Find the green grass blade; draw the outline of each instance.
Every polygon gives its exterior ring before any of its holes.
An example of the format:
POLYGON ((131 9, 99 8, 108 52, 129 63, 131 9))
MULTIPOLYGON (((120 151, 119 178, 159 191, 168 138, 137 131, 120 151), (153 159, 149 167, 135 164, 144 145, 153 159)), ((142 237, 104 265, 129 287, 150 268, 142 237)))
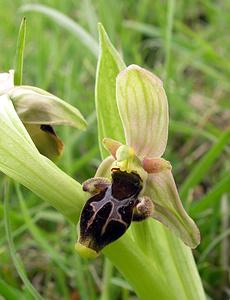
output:
POLYGON ((83 0, 82 4, 84 9, 84 14, 87 21, 90 32, 96 39, 97 37, 97 29, 95 25, 96 24, 98 23, 98 18, 95 9, 94 5, 93 5, 91 0, 83 0))
POLYGON ((21 299, 22 300, 26 300, 22 293, 17 289, 10 286, 10 285, 0 278, 0 296, 3 296, 5 300, 6 299, 15 300, 21 299))
POLYGON ((137 31, 150 37, 161 37, 161 32, 159 28, 155 26, 148 24, 134 21, 130 20, 126 20, 128 21, 124 21, 124 26, 127 28, 137 31))
POLYGON ((229 228, 223 232, 214 239, 212 241, 208 246, 203 252, 201 256, 200 257, 199 262, 201 262, 205 260, 210 253, 217 245, 219 243, 225 238, 229 236, 230 236, 230 228, 229 228))
POLYGON ((6 182, 4 189, 4 218, 5 230, 9 247, 10 254, 12 258, 15 267, 20 277, 29 293, 32 295, 35 300, 44 300, 44 299, 37 291, 33 286, 27 277, 27 276, 24 269, 23 264, 19 256, 17 255, 12 236, 9 216, 9 212, 10 208, 9 203, 9 189, 8 182, 6 182))
POLYGON ((211 207, 214 207, 214 205, 220 198, 223 193, 227 193, 230 192, 230 172, 224 174, 224 175, 217 184, 212 187, 208 193, 204 196, 197 202, 193 204, 190 208, 190 212, 194 215, 198 215, 196 214, 199 213, 211 207))
POLYGON ((230 140, 230 129, 228 129, 222 134, 218 140, 211 148, 203 157, 194 167, 182 185, 180 191, 181 198, 184 199, 186 198, 189 192, 189 190, 199 183, 204 177, 207 173, 209 169, 221 153, 230 140))
POLYGON ((173 22, 174 13, 175 7, 175 1, 173 0, 168 0, 167 17, 167 22, 165 38, 165 63, 164 67, 165 67, 164 73, 165 71, 165 75, 164 77, 165 81, 168 79, 170 71, 171 53, 172 36, 173 22))
POLYGON ((74 21, 70 18, 57 10, 44 5, 36 4, 26 4, 28 5, 23 5, 19 11, 24 12, 33 11, 41 13, 47 16, 54 21, 59 25, 66 29, 75 35, 82 43, 83 44, 91 51, 93 55, 97 57, 98 55, 98 44, 92 36, 84 29, 74 21))
MULTIPOLYGON (((87 274, 83 259, 76 253, 75 249, 72 248, 74 259, 74 264, 76 272, 76 286, 80 294, 80 299, 90 299, 89 295, 90 293, 87 284, 86 278, 87 274)), ((71 236, 72 246, 76 241, 76 226, 72 226, 71 229, 71 236)))
POLYGON ((31 217, 23 196, 21 192, 19 184, 15 184, 17 197, 18 197, 23 216, 28 229, 40 247, 46 251, 50 256, 54 262, 58 265, 61 270, 68 274, 68 269, 64 263, 63 258, 62 256, 53 249, 42 235, 41 231, 39 229, 34 223, 31 217))
POLYGON ((26 28, 26 19, 27 18, 23 17, 19 30, 18 38, 17 43, 15 61, 15 69, 14 84, 16 85, 20 85, 22 84, 23 70, 23 66, 24 50, 25 46, 26 28))
POLYGON ((76 172, 77 172, 86 166, 88 162, 92 160, 98 153, 98 147, 97 145, 93 147, 72 164, 72 174, 76 174, 76 172))
POLYGON ((203 129, 196 127, 185 122, 180 121, 170 120, 169 129, 172 133, 176 133, 177 134, 179 133, 189 137, 194 136, 199 136, 205 139, 207 139, 211 141, 211 142, 215 142, 218 140, 217 136, 203 129))
POLYGON ((103 277, 102 290, 100 300, 110 300, 110 290, 111 280, 113 273, 113 266, 110 261, 106 258, 104 261, 103 272, 103 277))
POLYGON ((96 85, 95 92, 96 106, 98 122, 98 131, 99 143, 102 156, 103 158, 109 155, 104 149, 102 145, 102 139, 106 136, 124 143, 124 134, 122 125, 116 102, 116 78, 118 74, 121 70, 125 68, 125 65, 118 53, 113 46, 110 41, 102 25, 99 23, 100 49, 100 54, 98 62, 96 78, 96 85))

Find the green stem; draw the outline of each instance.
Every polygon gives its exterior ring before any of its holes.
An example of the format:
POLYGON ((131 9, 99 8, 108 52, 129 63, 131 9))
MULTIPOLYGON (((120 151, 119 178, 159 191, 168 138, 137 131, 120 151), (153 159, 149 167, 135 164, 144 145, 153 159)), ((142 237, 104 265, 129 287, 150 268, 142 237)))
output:
POLYGON ((126 233, 124 236, 114 243, 106 247, 103 252, 107 255, 112 262, 130 283, 141 300, 153 300, 153 293, 154 295, 154 299, 169 300, 177 300, 174 296, 166 287, 166 282, 163 275, 165 275, 158 272, 153 263, 148 257, 144 256, 142 252, 133 240, 130 235, 126 233))
POLYGON ((111 262, 109 260, 105 258, 104 265, 103 274, 103 278, 102 293, 100 299, 101 300, 109 300, 111 299, 110 294, 110 283, 113 272, 113 266, 111 262))
POLYGON ((171 45, 172 37, 173 21, 175 6, 175 0, 168 0, 167 13, 167 24, 165 38, 165 63, 164 68, 165 66, 165 76, 164 78, 166 83, 169 76, 170 71, 171 53, 171 45))
MULTIPOLYGON (((74 260, 76 267, 76 274, 77 272, 76 281, 76 285, 79 291, 81 299, 89 299, 89 292, 87 287, 84 269, 84 264, 81 257, 75 252, 74 255, 74 260)), ((72 226, 72 244, 74 244, 76 240, 76 230, 75 226, 72 226)), ((73 251, 75 251, 74 249, 73 251)))
MULTIPOLYGON (((166 228, 164 228, 164 235, 168 243, 171 255, 171 260, 172 260, 177 271, 180 277, 180 280, 183 285, 186 295, 185 299, 194 300, 205 300, 206 298, 203 288, 201 280, 190 248, 186 246, 174 235, 166 228)), ((176 294, 176 288, 175 291, 176 294)))
POLYGON ((163 274, 167 285, 172 295, 177 299, 195 300, 197 299, 201 300, 205 298, 201 282, 192 254, 191 249, 186 246, 165 227, 165 226, 158 222, 153 220, 148 220, 140 224, 136 223, 133 227, 133 236, 137 244, 142 250, 143 252, 155 266, 158 273, 163 274))

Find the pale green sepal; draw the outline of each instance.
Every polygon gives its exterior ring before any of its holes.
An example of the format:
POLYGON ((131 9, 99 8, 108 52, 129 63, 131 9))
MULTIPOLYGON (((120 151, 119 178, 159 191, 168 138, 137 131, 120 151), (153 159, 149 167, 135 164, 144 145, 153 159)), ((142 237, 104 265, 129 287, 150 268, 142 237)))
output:
POLYGON ((14 87, 14 70, 9 70, 9 72, 7 73, 0 73, 0 96, 6 93, 12 88, 14 87))
POLYGON ((120 114, 125 132, 126 139, 126 143, 130 146, 134 148, 136 154, 141 158, 148 156, 149 157, 159 157, 164 153, 166 146, 168 134, 168 107, 167 98, 161 81, 159 78, 148 71, 136 65, 132 65, 120 72, 117 78, 117 101, 120 114))
POLYGON ((53 163, 44 156, 40 154, 31 139, 29 135, 18 116, 11 101, 7 95, 0 96, 0 170, 11 178, 22 184, 28 188, 59 211, 69 219, 74 222, 77 222, 79 218, 80 212, 87 196, 82 190, 81 184, 80 184, 62 171, 53 163))
POLYGON ((12 88, 8 93, 11 99, 20 118, 24 123, 37 124, 60 125, 69 125, 81 129, 85 129, 87 124, 85 120, 81 114, 78 109, 57 97, 41 89, 35 87, 29 86, 20 86, 12 88))
POLYGON ((155 210, 154 211, 153 217, 165 225, 177 235, 185 244, 191 248, 195 248, 200 242, 200 234, 199 230, 194 222, 188 215, 184 209, 182 205, 181 201, 179 197, 172 173, 170 170, 166 170, 158 173, 149 174, 145 189, 144 194, 150 197, 154 203, 155 210))
POLYGON ((100 53, 97 68, 96 80, 95 95, 96 107, 98 123, 98 132, 99 142, 101 153, 104 159, 107 155, 106 150, 102 146, 101 142, 105 137, 109 137, 112 139, 118 140, 121 142, 126 142, 122 138, 124 134, 122 125, 116 102, 116 78, 118 74, 121 70, 125 68, 125 65, 117 52, 111 43, 102 25, 99 23, 98 30, 99 28, 100 48, 100 53))
POLYGON ((78 253, 84 258, 91 259, 96 259, 94 258, 98 257, 99 253, 98 253, 92 249, 85 246, 78 242, 75 244, 75 248, 78 253))

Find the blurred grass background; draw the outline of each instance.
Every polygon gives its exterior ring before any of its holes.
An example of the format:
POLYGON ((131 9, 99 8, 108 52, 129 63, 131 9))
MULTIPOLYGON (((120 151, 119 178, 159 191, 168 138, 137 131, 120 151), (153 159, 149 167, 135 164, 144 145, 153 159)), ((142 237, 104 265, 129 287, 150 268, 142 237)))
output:
MULTIPOLYGON (((185 206, 197 223, 201 231, 202 243, 194 252, 198 267, 207 295, 207 299, 219 300, 230 299, 229 271, 230 257, 229 237, 230 233, 230 206, 229 202, 230 180, 230 101, 230 42, 229 38, 230 8, 230 1, 194 0, 163 1, 141 0, 116 1, 108 0, 91 1, 87 0, 78 1, 44 0, 38 3, 54 8, 70 17, 87 31, 97 41, 97 21, 102 22, 116 48, 121 52, 127 65, 134 63, 147 68, 163 79, 170 106, 170 126, 168 147, 165 157, 172 162, 175 177, 185 206)), ((96 64, 96 57, 79 39, 43 14, 35 12, 20 13, 18 8, 32 1, 0 0, 0 39, 1 43, 0 72, 7 71, 13 67, 18 30, 23 14, 27 19, 27 31, 23 82, 49 91, 78 107, 89 122, 89 128, 85 133, 64 127, 56 128, 65 143, 65 153, 59 165, 63 170, 81 182, 93 175, 100 161, 100 157, 98 145, 94 101, 94 91, 96 64)), ((80 258, 74 251, 76 231, 62 216, 21 186, 12 190, 10 217, 15 246, 22 259, 28 277, 45 299, 98 299, 105 300, 105 289, 109 288, 109 299, 137 299, 132 290, 121 275, 114 270, 108 285, 103 286, 103 257, 93 262, 88 262, 80 258)), ((0 295, 0 299, 32 299, 18 276, 9 253, 4 230, 2 196, 0 206, 0 295)), ((0 176, 0 187, 2 190, 3 176, 0 176)))

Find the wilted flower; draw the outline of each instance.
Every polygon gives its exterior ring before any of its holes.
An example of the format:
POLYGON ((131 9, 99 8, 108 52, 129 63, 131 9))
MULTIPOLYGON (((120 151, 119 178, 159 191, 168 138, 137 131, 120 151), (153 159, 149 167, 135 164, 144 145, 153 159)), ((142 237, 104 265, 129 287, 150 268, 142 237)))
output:
POLYGON ((20 86, 14 86, 14 71, 10 69, 9 73, 0 73, 0 102, 2 96, 5 96, 12 100, 14 106, 17 113, 27 130, 40 153, 55 161, 60 157, 63 151, 63 144, 60 138, 56 134, 52 126, 64 124, 72 126, 77 128, 84 129, 86 128, 86 122, 81 114, 79 110, 53 95, 41 89, 35 87, 22 85, 20 86))
POLYGON ((104 144, 111 155, 102 162, 94 178, 87 181, 83 184, 83 188, 91 194, 82 211, 79 227, 79 237, 75 248, 84 256, 96 256, 102 248, 122 235, 128 228, 132 220, 142 220, 150 216, 164 224, 178 236, 188 247, 194 248, 199 244, 200 240, 199 230, 193 221, 187 214, 182 205, 178 193, 171 170, 171 164, 161 157, 165 151, 168 135, 168 107, 167 98, 160 79, 148 71, 136 65, 131 65, 125 69, 118 75, 116 84, 117 96, 117 103, 126 138, 126 145, 108 138, 104 140, 104 144))

